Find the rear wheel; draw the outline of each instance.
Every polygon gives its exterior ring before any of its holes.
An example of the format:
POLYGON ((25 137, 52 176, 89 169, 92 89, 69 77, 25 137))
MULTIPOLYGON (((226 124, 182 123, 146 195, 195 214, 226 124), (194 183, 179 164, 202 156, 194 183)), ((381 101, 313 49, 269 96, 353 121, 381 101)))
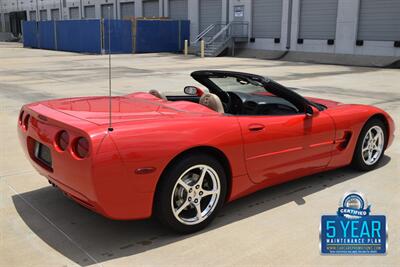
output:
POLYGON ((155 207, 157 216, 161 222, 176 231, 183 233, 190 233, 202 229, 210 223, 222 206, 224 202, 226 194, 226 176, 222 165, 214 158, 206 154, 197 155, 192 154, 175 162, 164 174, 156 196, 156 200, 155 207))
POLYGON ((372 119, 366 123, 362 130, 358 139, 352 162, 352 166, 357 169, 364 171, 368 171, 374 169, 378 164, 384 154, 384 151, 387 138, 386 129, 385 124, 381 120, 377 119, 372 119))

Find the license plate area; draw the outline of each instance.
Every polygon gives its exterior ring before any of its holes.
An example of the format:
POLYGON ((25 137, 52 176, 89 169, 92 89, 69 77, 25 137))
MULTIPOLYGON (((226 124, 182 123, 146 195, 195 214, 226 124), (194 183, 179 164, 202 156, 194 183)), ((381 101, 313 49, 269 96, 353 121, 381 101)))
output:
POLYGON ((52 169, 52 160, 50 148, 45 145, 37 141, 35 141, 34 150, 34 158, 46 167, 50 169, 52 169))

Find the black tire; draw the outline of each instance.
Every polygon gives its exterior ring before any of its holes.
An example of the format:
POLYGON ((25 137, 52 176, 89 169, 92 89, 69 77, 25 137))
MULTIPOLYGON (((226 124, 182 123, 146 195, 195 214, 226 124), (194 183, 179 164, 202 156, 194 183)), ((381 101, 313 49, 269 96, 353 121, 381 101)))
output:
POLYGON ((204 228, 213 220, 224 204, 227 190, 227 184, 225 171, 221 163, 212 156, 207 154, 195 154, 193 153, 180 158, 173 163, 164 173, 158 186, 155 198, 154 209, 155 215, 160 222, 176 232, 186 234, 198 231, 204 228), (190 225, 183 223, 176 218, 173 212, 171 204, 171 200, 174 189, 179 177, 192 167, 198 165, 206 165, 212 168, 218 175, 220 189, 220 193, 218 199, 213 206, 215 207, 209 214, 207 218, 197 224, 190 225))
POLYGON ((351 165, 354 169, 362 171, 369 171, 375 169, 381 160, 384 154, 387 142, 387 130, 385 125, 380 119, 374 118, 367 121, 367 122, 362 129, 358 138, 351 165), (381 128, 383 132, 384 139, 383 143, 383 148, 381 153, 379 157, 376 161, 376 162, 370 165, 366 164, 362 156, 362 147, 364 139, 369 130, 376 126, 377 126, 381 128))

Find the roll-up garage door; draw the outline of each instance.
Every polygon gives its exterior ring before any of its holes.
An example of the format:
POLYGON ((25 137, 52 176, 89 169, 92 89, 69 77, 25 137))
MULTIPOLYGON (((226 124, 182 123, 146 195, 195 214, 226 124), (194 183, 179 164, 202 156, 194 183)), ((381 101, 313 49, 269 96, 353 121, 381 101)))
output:
POLYGON ((10 17, 8 13, 4 13, 4 24, 5 32, 9 32, 11 31, 10 22, 10 17))
POLYGON ((306 39, 335 39, 336 27, 337 16, 338 0, 301 0, 300 15, 300 19, 299 38, 306 39))
POLYGON ((89 5, 91 6, 85 6, 84 9, 84 15, 86 19, 91 19, 96 18, 95 10, 95 6, 93 5, 89 5))
POLYGON ((69 18, 72 19, 80 19, 79 11, 79 7, 70 7, 69 10, 69 18))
POLYGON ((157 0, 146 0, 148 1, 143 1, 143 16, 151 18, 152 17, 159 17, 159 1, 157 0))
POLYGON ((360 5, 359 18, 358 35, 357 39, 361 40, 382 41, 393 41, 400 40, 400 0, 361 0, 360 5))
POLYGON ((282 0, 271 0, 267 1, 263 0, 253 0, 253 4, 252 9, 253 16, 252 27, 253 37, 264 38, 280 38, 281 34, 282 14, 282 0))
POLYGON ((40 14, 39 12, 40 16, 40 20, 43 21, 47 21, 47 10, 40 10, 40 14))
POLYGON ((29 10, 29 20, 32 21, 36 21, 37 17, 36 19, 36 11, 35 10, 31 10, 30 12, 29 10))
POLYGON ((135 17, 135 9, 134 2, 125 2, 120 4, 120 18, 123 19, 129 19, 133 17, 135 17))
POLYGON ((188 0, 170 0, 169 3, 169 16, 171 19, 175 19, 184 20, 188 19, 188 0))
POLYGON ((209 26, 212 24, 216 23, 220 23, 222 20, 222 0, 200 0, 199 6, 200 6, 199 10, 200 20, 200 32, 204 30, 209 26))
POLYGON ((56 9, 51 9, 51 20, 60 20, 60 13, 58 8, 56 9))
POLYGON ((112 4, 105 4, 101 5, 101 14, 102 18, 109 19, 114 19, 114 5, 112 4))

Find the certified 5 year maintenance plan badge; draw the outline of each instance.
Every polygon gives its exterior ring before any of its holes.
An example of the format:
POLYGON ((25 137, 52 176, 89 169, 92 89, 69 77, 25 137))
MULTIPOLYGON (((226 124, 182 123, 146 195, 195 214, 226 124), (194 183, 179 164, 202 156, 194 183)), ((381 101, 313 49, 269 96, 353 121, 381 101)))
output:
POLYGON ((387 247, 387 228, 386 217, 383 215, 370 215, 371 207, 368 203, 363 193, 352 191, 344 194, 340 202, 336 215, 324 215, 321 217, 320 234, 320 245, 322 254, 385 254, 387 247))

